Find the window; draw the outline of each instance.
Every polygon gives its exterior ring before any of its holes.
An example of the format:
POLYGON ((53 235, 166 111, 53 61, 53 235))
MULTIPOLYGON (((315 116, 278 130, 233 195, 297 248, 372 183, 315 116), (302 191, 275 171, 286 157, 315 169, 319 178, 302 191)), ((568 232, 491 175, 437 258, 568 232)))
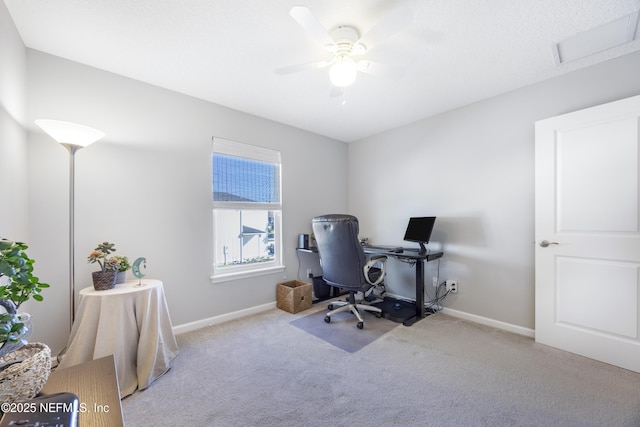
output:
POLYGON ((213 282, 222 281, 264 273, 283 270, 281 251, 281 168, 280 153, 270 149, 229 141, 219 138, 213 138, 212 171, 214 238, 213 282))

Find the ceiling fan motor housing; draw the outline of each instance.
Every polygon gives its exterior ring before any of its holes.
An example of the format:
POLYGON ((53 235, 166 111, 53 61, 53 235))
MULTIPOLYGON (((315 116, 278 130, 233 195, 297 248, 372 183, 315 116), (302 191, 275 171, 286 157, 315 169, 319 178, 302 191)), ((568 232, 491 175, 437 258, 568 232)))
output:
POLYGON ((358 42, 360 36, 358 31, 353 27, 345 25, 341 25, 332 30, 330 34, 335 43, 336 44, 327 46, 327 49, 334 54, 347 54, 351 56, 356 55, 361 55, 366 52, 366 48, 364 44, 358 42))

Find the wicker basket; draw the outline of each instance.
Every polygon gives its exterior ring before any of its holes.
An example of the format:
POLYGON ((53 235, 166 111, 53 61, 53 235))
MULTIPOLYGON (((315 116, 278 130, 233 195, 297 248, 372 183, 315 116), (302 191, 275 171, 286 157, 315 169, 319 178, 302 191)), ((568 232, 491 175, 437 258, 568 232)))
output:
POLYGON ((94 289, 99 291, 102 290, 107 290, 111 289, 115 287, 117 275, 117 271, 113 270, 108 270, 103 272, 101 271, 93 272, 92 275, 94 289))
POLYGON ((22 361, 9 366, 0 372, 0 403, 12 403, 18 401, 30 399, 36 396, 44 386, 48 379, 51 368, 51 352, 49 347, 42 343, 29 343, 17 350, 7 354, 0 358, 0 364, 4 364, 8 362, 22 361))
POLYGON ((294 314, 312 307, 312 293, 310 284, 296 280, 280 283, 277 286, 276 292, 277 308, 294 314))

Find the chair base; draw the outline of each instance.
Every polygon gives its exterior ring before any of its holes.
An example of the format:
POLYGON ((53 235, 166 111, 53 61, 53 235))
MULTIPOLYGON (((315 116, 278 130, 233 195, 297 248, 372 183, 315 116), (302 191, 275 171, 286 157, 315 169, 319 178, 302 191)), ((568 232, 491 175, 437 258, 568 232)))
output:
POLYGON ((324 319, 326 323, 330 323, 332 315, 342 312, 347 311, 351 311, 356 317, 358 319, 357 326, 359 329, 363 329, 364 323, 360 310, 367 311, 375 313, 376 317, 380 318, 382 315, 382 311, 380 308, 369 305, 364 304, 352 303, 348 301, 339 301, 331 303, 328 307, 330 311, 326 314, 324 319), (337 304, 338 308, 333 309, 337 304))

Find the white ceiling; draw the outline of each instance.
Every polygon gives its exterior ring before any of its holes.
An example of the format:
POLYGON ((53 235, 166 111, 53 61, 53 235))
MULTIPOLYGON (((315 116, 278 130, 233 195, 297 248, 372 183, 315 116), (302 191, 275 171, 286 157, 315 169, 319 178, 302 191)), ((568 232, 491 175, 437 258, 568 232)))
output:
POLYGON ((241 0, 4 0, 26 46, 38 50, 343 141, 350 142, 430 116, 619 56, 640 50, 640 38, 609 50, 557 66, 552 53, 552 45, 566 38, 636 11, 640 8, 640 0, 241 0), (327 59, 331 56, 290 17, 289 10, 295 5, 306 5, 329 31, 339 25, 349 24, 364 33, 401 4, 412 11, 413 21, 399 32, 370 49, 365 58, 404 67, 405 73, 397 79, 360 73, 355 84, 347 88, 345 105, 340 97, 331 97, 327 69, 315 70, 282 76, 275 73, 276 68, 327 59))

